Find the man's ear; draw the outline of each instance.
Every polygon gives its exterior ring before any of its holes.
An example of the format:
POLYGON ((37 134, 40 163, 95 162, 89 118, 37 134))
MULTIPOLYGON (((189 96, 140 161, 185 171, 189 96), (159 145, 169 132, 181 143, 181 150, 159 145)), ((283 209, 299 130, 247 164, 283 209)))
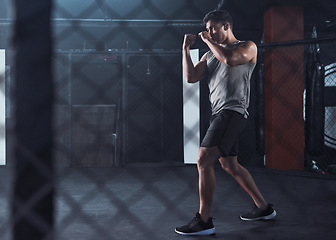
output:
POLYGON ((230 27, 229 23, 225 23, 224 26, 224 30, 227 31, 230 27))

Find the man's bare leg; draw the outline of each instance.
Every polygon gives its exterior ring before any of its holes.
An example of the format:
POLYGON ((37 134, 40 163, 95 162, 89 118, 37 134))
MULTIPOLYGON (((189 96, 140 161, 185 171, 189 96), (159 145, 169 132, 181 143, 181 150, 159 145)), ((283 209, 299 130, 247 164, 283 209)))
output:
POLYGON ((267 203, 264 199, 258 188, 255 183, 250 173, 243 167, 238 163, 237 158, 236 156, 231 156, 227 157, 221 157, 219 160, 223 169, 233 176, 238 183, 246 190, 253 200, 257 207, 262 209, 266 207, 267 203))
POLYGON ((199 187, 200 207, 199 212, 201 216, 201 220, 205 222, 208 220, 211 214, 211 209, 215 188, 216 182, 214 170, 214 162, 218 160, 220 156, 220 153, 217 147, 212 147, 210 148, 200 147, 197 163, 198 170, 199 176, 199 187))

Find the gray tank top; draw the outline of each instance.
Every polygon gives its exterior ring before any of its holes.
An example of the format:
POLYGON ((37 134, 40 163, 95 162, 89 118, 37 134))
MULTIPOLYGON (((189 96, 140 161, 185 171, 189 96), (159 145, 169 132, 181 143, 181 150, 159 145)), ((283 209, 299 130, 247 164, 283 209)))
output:
MULTIPOLYGON (((212 111, 212 115, 219 113, 222 109, 227 109, 236 111, 244 115, 245 118, 247 118, 248 114, 247 108, 249 107, 250 95, 250 82, 251 76, 256 64, 249 62, 245 64, 234 66, 230 66, 218 60, 211 51, 208 51, 206 56, 208 73, 209 73, 208 81, 209 91, 209 98, 211 103, 212 111)), ((236 42, 226 47, 230 47, 234 48, 237 47, 240 41, 236 41, 236 42)))

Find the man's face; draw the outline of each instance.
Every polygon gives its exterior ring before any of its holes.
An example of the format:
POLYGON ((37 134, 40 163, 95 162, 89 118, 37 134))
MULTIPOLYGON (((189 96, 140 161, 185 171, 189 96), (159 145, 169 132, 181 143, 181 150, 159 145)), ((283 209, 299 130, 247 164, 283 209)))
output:
POLYGON ((206 29, 210 34, 212 38, 212 40, 220 44, 224 42, 226 40, 227 36, 227 30, 225 30, 224 26, 222 23, 211 20, 209 20, 206 24, 206 29))

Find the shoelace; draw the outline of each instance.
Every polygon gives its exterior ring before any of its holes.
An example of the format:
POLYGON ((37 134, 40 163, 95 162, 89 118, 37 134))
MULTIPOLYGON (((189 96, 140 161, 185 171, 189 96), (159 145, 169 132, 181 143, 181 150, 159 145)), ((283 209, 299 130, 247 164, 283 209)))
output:
POLYGON ((255 204, 253 207, 252 205, 252 209, 249 213, 248 211, 248 214, 252 214, 251 215, 257 212, 259 209, 255 204))

